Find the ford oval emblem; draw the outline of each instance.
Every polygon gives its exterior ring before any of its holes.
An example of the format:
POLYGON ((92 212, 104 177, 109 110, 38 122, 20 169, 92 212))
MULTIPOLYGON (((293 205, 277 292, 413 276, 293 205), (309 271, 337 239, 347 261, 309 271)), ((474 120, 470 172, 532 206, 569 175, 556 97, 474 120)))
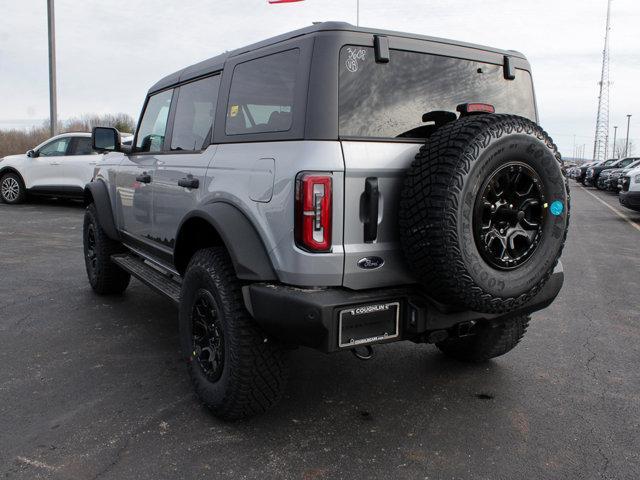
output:
POLYGON ((359 268, 370 270, 379 268, 384 265, 384 261, 382 258, 375 256, 366 257, 359 260, 357 264, 359 268))

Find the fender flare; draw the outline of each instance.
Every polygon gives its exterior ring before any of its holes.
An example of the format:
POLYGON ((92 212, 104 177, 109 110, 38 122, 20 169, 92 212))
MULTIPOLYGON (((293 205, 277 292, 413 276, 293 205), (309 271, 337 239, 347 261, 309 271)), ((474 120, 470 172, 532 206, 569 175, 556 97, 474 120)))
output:
POLYGON ((24 178, 18 169, 12 166, 5 166, 7 167, 0 168, 0 177, 7 173, 12 173, 16 174, 19 178, 22 184, 26 191, 26 184, 24 180, 24 178))
POLYGON ((267 281, 278 280, 265 246, 256 229, 243 212, 236 207, 229 203, 219 201, 201 206, 187 214, 179 226, 174 253, 174 260, 177 260, 176 254, 180 251, 183 240, 181 234, 183 225, 191 219, 199 218, 210 224, 218 233, 222 242, 229 253, 237 275, 239 279, 253 281, 267 281))
POLYGON ((116 241, 120 241, 120 237, 115 224, 108 189, 104 181, 100 180, 89 182, 84 188, 85 204, 94 203, 96 208, 97 219, 100 225, 108 237, 116 241))

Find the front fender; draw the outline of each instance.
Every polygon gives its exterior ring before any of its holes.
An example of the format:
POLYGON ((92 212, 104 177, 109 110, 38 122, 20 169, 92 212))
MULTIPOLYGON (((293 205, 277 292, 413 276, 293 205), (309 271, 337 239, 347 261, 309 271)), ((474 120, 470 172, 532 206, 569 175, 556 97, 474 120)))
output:
POLYGON ((88 205, 90 202, 95 204, 98 222, 109 238, 116 241, 120 241, 120 237, 117 229, 115 223, 107 186, 103 180, 96 180, 87 184, 84 189, 85 197, 85 201, 88 205))

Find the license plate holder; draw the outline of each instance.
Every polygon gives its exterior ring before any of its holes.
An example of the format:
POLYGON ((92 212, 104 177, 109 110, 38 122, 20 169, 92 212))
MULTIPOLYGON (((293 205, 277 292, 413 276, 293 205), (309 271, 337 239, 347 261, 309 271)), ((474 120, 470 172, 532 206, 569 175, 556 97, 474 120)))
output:
POLYGON ((400 302, 392 302, 363 305, 344 309, 339 312, 338 344, 339 348, 352 348, 359 345, 371 344, 399 337, 400 302))

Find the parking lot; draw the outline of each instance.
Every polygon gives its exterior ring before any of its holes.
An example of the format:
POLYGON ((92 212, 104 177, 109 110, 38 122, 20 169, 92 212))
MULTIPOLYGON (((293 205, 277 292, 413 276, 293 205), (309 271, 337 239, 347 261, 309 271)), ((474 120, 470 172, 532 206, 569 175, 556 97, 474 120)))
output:
POLYGON ((376 348, 376 358, 365 363, 348 353, 326 356, 303 348, 292 352, 291 378, 286 398, 265 416, 236 423, 221 423, 196 401, 178 350, 176 312, 171 303, 135 281, 123 297, 98 297, 90 290, 84 270, 81 236, 83 210, 78 204, 44 201, 18 206, 0 205, 0 473, 3 478, 119 479, 136 478, 299 478, 560 479, 591 478, 640 479, 640 214, 620 207, 615 196, 572 184, 571 228, 563 259, 567 283, 553 306, 536 314, 521 345, 508 355, 483 365, 468 365, 446 359, 432 346, 399 343, 376 348))

